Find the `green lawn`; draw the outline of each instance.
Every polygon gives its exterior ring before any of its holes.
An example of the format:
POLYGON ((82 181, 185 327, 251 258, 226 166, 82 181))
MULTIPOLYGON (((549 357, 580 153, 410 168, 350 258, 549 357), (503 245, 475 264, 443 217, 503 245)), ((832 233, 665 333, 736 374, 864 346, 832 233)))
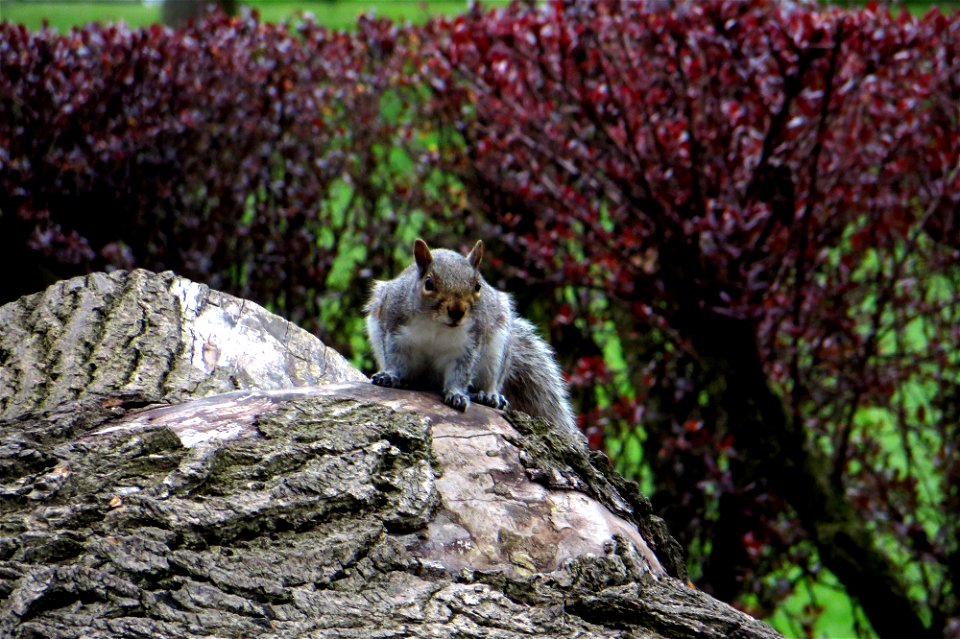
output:
POLYGON ((74 3, 56 2, 22 2, 15 0, 0 0, 0 20, 23 24, 32 29, 39 29, 45 19, 54 27, 61 31, 69 30, 73 26, 77 26, 96 21, 106 21, 115 22, 121 20, 132 26, 141 26, 150 24, 159 20, 160 12, 160 5, 125 4, 114 3, 108 4, 93 2, 74 3))
MULTIPOLYGON (((381 17, 422 22, 435 15, 455 15, 463 12, 468 6, 468 0, 246 0, 244 4, 256 7, 266 21, 282 21, 304 11, 310 11, 320 23, 336 29, 348 29, 354 26, 359 15, 371 11, 381 17)), ((159 2, 144 3, 105 0, 84 2, 72 0, 41 2, 18 0, 0 0, 0 19, 23 24, 32 29, 39 29, 45 19, 54 27, 61 31, 91 22, 124 22, 133 27, 145 26, 160 21, 161 6, 159 2)), ((957 10, 956 2, 907 2, 903 3, 915 14, 923 14, 935 3, 944 11, 957 10)), ((862 4, 862 0, 835 0, 834 4, 846 6, 862 4)), ((483 0, 485 5, 504 5, 509 0, 483 0)))
MULTIPOLYGON (((247 0, 244 4, 255 7, 266 21, 281 21, 304 12, 312 13, 318 22, 335 29, 352 28, 361 14, 372 12, 378 16, 420 22, 437 15, 455 15, 464 11, 468 6, 467 0, 351 0, 302 0, 298 2, 281 0, 247 0)), ((0 0, 0 19, 23 24, 32 29, 39 29, 45 18, 54 27, 61 31, 91 22, 124 22, 133 27, 145 26, 160 21, 161 5, 157 3, 144 4, 135 2, 39 2, 16 0, 0 0)), ((485 0, 484 5, 503 5, 508 0, 485 0)))

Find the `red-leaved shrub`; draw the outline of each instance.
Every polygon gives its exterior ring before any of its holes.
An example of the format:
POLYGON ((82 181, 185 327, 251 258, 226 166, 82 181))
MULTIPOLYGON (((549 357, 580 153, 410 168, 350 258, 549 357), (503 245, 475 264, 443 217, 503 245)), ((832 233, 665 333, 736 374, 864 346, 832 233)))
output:
MULTIPOLYGON (((320 331, 320 295, 331 286, 340 291, 357 285, 355 300, 365 292, 352 271, 358 263, 375 274, 393 269, 397 229, 411 236, 430 219, 446 216, 436 198, 425 198, 420 178, 430 185, 429 147, 412 133, 410 104, 423 92, 408 73, 410 35, 386 21, 361 20, 356 33, 334 33, 307 21, 295 28, 259 22, 255 14, 238 19, 216 14, 198 25, 175 30, 156 26, 141 30, 91 25, 63 35, 0 24, 0 235, 7 248, 0 259, 6 273, 19 273, 0 284, 0 299, 7 301, 69 275, 105 268, 167 269, 266 304, 309 329, 320 331)), ((349 352, 346 318, 352 307, 326 317, 322 337, 349 352)))

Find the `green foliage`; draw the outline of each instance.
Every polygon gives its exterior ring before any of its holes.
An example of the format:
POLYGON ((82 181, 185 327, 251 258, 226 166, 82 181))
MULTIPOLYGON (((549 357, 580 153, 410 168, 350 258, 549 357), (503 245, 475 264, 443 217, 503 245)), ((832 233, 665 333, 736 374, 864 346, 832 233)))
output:
POLYGON ((811 637, 817 639, 832 639, 842 637, 857 637, 861 639, 873 639, 878 636, 870 627, 860 610, 846 593, 834 575, 825 570, 816 575, 806 574, 798 568, 791 568, 781 577, 775 577, 789 586, 791 593, 782 603, 770 620, 773 626, 787 637, 811 637))

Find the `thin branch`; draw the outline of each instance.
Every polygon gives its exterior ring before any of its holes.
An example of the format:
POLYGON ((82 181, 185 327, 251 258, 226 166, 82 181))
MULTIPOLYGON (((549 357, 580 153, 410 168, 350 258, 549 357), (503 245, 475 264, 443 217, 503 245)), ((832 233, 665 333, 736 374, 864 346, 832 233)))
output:
POLYGON ((800 327, 806 273, 807 253, 813 204, 817 198, 817 169, 823 146, 822 137, 826 129, 830 103, 833 91, 833 84, 837 71, 839 55, 844 35, 845 20, 841 20, 838 24, 829 60, 829 66, 825 77, 826 83, 822 100, 821 109, 814 146, 809 165, 808 190, 799 232, 800 242, 795 270, 794 293, 795 297, 792 313, 793 326, 795 331, 791 364, 791 376, 793 380, 793 386, 791 390, 791 406, 794 428, 801 428, 801 417, 800 408, 803 387, 799 361, 801 336, 796 327, 800 327))

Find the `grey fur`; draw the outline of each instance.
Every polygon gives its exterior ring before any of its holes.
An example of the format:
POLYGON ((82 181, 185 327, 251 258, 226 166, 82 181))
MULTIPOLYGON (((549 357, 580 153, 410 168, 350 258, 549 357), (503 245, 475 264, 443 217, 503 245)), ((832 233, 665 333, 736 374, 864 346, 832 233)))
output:
POLYGON ((507 359, 504 368, 503 393, 510 399, 513 408, 544 419, 569 432, 574 432, 582 437, 569 402, 566 384, 551 346, 538 335, 534 326, 525 319, 515 316, 509 344, 506 351, 507 359))
POLYGON ((468 256, 444 249, 431 250, 419 239, 414 250, 416 261, 393 280, 376 282, 369 303, 365 306, 367 333, 380 371, 372 377, 377 385, 442 391, 446 404, 465 411, 471 400, 499 409, 509 406, 544 419, 559 428, 575 434, 583 441, 568 400, 567 388, 553 350, 537 333, 533 325, 516 314, 511 296, 490 286, 478 272, 483 253, 482 241, 477 244, 468 256))

